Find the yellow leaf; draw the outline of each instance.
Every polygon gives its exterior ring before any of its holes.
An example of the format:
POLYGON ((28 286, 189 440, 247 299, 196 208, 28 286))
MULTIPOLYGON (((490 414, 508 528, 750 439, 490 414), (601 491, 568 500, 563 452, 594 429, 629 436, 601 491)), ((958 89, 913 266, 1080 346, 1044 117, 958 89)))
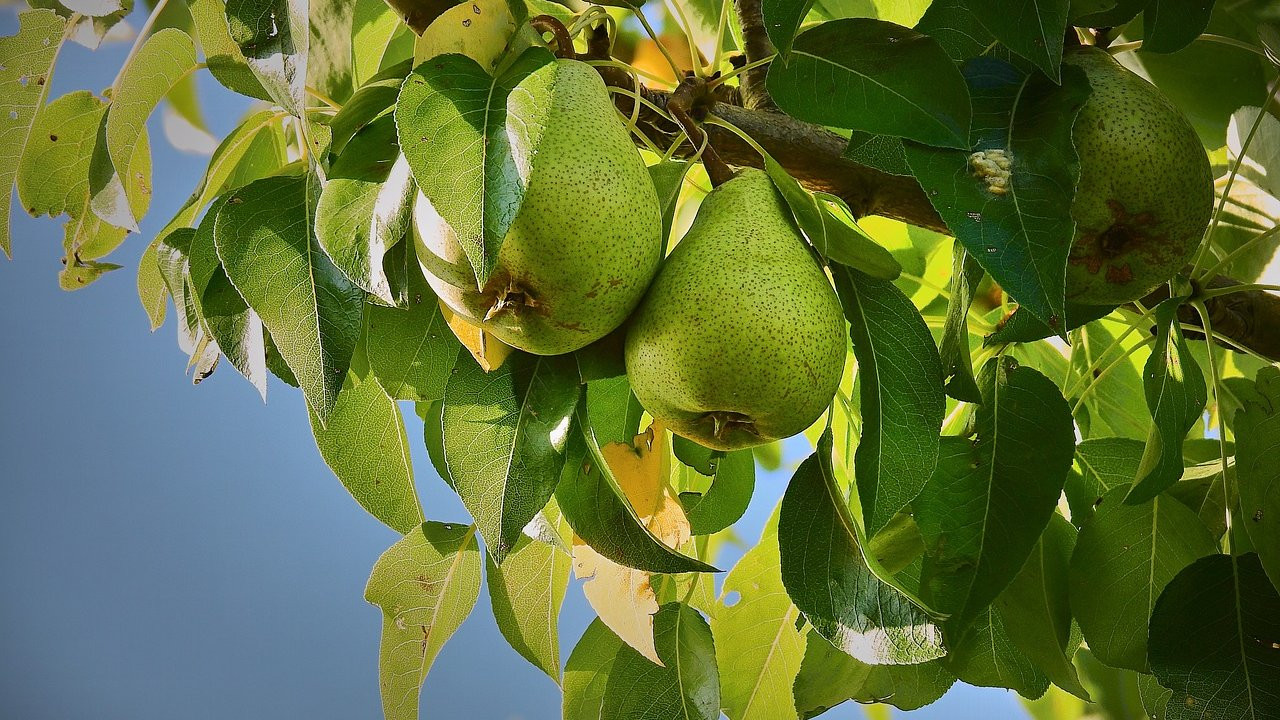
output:
MULTIPOLYGON (((654 422, 646 431, 635 437, 631 445, 615 442, 601 448, 602 454, 642 523, 666 545, 676 549, 691 538, 690 524, 669 483, 670 466, 667 431, 661 423, 654 422)), ((584 594, 603 622, 625 642, 653 662, 662 665, 654 647, 652 618, 659 608, 649 573, 622 566, 602 556, 575 535, 573 550, 575 577, 588 579, 584 586, 584 594)))
POLYGON ((492 72, 516 27, 515 20, 505 0, 475 0, 454 6, 438 16, 415 42, 414 57, 415 65, 429 58, 448 53, 460 53, 473 59, 487 71, 492 72))
POLYGON ((448 326, 461 343, 470 352, 486 373, 494 370, 501 366, 514 349, 503 343, 490 333, 475 325, 455 313, 445 303, 439 302, 442 314, 448 326))

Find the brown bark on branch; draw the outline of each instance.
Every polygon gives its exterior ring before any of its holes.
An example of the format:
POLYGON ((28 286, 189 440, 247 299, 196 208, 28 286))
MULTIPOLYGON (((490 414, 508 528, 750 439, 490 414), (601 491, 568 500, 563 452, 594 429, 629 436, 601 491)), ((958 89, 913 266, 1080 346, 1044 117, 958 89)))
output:
MULTIPOLYGON (((774 110, 752 108, 723 101, 736 98, 732 92, 721 92, 704 110, 745 132, 807 189, 835 194, 846 202, 856 217, 879 215, 940 232, 951 234, 918 183, 912 177, 892 175, 844 158, 847 140, 823 127, 804 122, 774 110)), ((1280 362, 1280 296, 1254 290, 1210 298, 1206 303, 1215 332, 1274 362, 1280 362)), ((763 167, 760 154, 734 133, 713 125, 705 125, 706 134, 722 160, 733 166, 763 167)), ((641 131, 658 147, 667 148, 680 137, 680 128, 665 116, 642 103, 638 124, 641 131)), ((619 69, 600 67, 600 71, 607 84, 635 91, 633 76, 619 69)), ((605 60, 609 41, 602 26, 593 36, 587 57, 605 60)), ((640 96, 665 113, 671 94, 639 86, 640 96)), ((633 101, 628 95, 616 94, 614 99, 624 115, 631 116, 633 101)), ((1201 326, 1193 308, 1186 307, 1180 318, 1186 324, 1201 326)), ((674 155, 689 158, 697 149, 685 141, 674 155)), ((1229 278, 1217 278, 1211 287, 1240 284, 1229 278)), ((1159 300, 1158 292, 1143 300, 1149 307, 1159 300)), ((746 89, 742 90, 743 105, 748 105, 746 89)), ((737 0, 740 6, 753 0, 737 0)))
MULTIPOLYGON (((775 49, 770 40, 764 25, 761 0, 734 0, 734 5, 743 34, 745 58, 747 63, 762 60, 774 54, 775 49)), ((745 71, 741 77, 740 85, 743 103, 747 108, 770 110, 776 108, 767 90, 765 81, 768 70, 768 64, 745 71)))

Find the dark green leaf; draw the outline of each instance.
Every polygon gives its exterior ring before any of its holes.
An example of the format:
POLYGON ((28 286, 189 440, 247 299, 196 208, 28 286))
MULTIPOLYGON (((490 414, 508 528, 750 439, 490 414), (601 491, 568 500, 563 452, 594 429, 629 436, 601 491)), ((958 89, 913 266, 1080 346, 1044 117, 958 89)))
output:
POLYGON ((703 475, 709 476, 714 473, 714 458, 717 452, 694 441, 677 435, 672 438, 672 450, 677 459, 683 464, 703 475))
POLYGON ((1280 664, 1276 660, 1280 631, 1280 595, 1267 577, 1256 554, 1240 556, 1214 555, 1200 559, 1179 573, 1165 589, 1156 604, 1151 617, 1149 659, 1153 673, 1161 685, 1173 691, 1164 716, 1169 720, 1186 720, 1208 718, 1241 718, 1251 720, 1280 717, 1280 664))
POLYGON ((444 388, 443 435, 444 457, 453 486, 474 519, 491 555, 500 565, 528 523, 542 510, 554 491, 565 462, 570 420, 581 393, 575 366, 570 358, 514 354, 498 368, 487 374, 462 348, 444 388))
POLYGON ((500 567, 491 555, 487 555, 487 586, 495 619, 499 629, 512 647, 523 657, 559 683, 560 677, 560 662, 558 618, 568 584, 572 559, 558 534, 559 514, 555 511, 555 524, 547 523, 546 528, 553 536, 542 540, 525 536, 520 538, 500 567))
POLYGON ((478 597, 481 583, 481 560, 473 526, 428 522, 412 531, 386 551, 375 564, 365 590, 365 599, 382 609, 382 636, 379 654, 379 677, 384 717, 388 720, 418 720, 420 688, 439 651, 470 613, 478 597))
POLYGON ((1175 52, 1187 46, 1204 32, 1210 20, 1214 4, 1214 0, 1152 0, 1143 13, 1144 25, 1142 50, 1146 52, 1167 53, 1175 52))
POLYGON ((916 30, 934 38, 953 61, 962 62, 986 53, 996 40, 969 8, 969 0, 934 0, 916 25, 916 30))
POLYGON ((1178 480, 1183 471, 1182 442, 1191 427, 1200 420, 1207 401, 1207 393, 1203 375, 1185 340, 1177 318, 1177 311, 1183 298, 1170 298, 1156 307, 1157 338, 1143 372, 1146 401, 1153 420, 1147 440, 1145 451, 1131 490, 1125 502, 1140 503, 1154 497, 1178 480))
POLYGON ((1184 568, 1199 558, 1217 551, 1216 542, 1193 512, 1174 499, 1162 495, 1140 505, 1124 504, 1125 486, 1121 486, 1104 497, 1095 515, 1081 530, 1071 564, 1070 589, 1072 609, 1093 652, 1104 664, 1147 672, 1147 623, 1161 591, 1184 568))
POLYGON ((602 556, 625 567, 657 573, 718 572, 713 566, 681 554, 660 541, 642 524, 623 493, 601 453, 597 438, 593 436, 590 424, 579 409, 570 425, 564 471, 555 490, 555 497, 568 523, 583 541, 602 556))
POLYGON ((906 154, 910 166, 944 221, 979 263, 1018 303, 1064 336, 1066 262, 1075 230, 1069 211, 1080 167, 1071 136, 1073 123, 1088 94, 1088 83, 1082 71, 1065 68, 1060 87, 1039 73, 1024 73, 1005 63, 981 57, 964 66, 974 103, 981 111, 973 120, 973 153, 908 144, 906 154))
POLYGON ((783 61, 787 60, 791 50, 793 39, 815 0, 763 0, 760 7, 766 32, 783 61))
POLYGON ((595 618, 578 641, 566 662, 563 684, 563 720, 606 720, 604 701, 605 689, 615 663, 622 653, 630 648, 599 619, 595 618))
POLYGON ((226 274, 248 305, 258 313, 278 348, 283 359, 298 380, 310 406, 324 422, 333 407, 358 340, 362 322, 363 293, 336 268, 321 249, 312 232, 313 200, 309 192, 312 180, 304 176, 280 176, 261 179, 232 193, 216 217, 214 231, 216 246, 226 274))
POLYGON ((1076 530, 1064 517, 1054 514, 1031 555, 1014 580, 995 601, 994 606, 1001 616, 1005 632, 1014 645, 1059 687, 1086 701, 1090 700, 1089 693, 1081 683, 1071 659, 1076 643, 1071 643, 1072 608, 1068 601, 1068 570, 1076 540, 1076 530))
POLYGON ((332 153, 343 155, 345 146, 360 129, 392 111, 404 79, 411 70, 411 61, 405 61, 378 73, 352 95, 330 121, 332 133, 332 153))
MULTIPOLYGON (((308 3, 304 0, 227 0, 225 11, 230 39, 240 51, 244 60, 268 95, 288 112, 303 118, 306 105, 306 72, 309 44, 308 3)), ((231 63, 239 59, 232 57, 231 63)))
POLYGON ((1269 366, 1259 372, 1256 381, 1256 395, 1247 399, 1243 409, 1235 414, 1235 430, 1237 441, 1238 483, 1242 515, 1235 522, 1244 525, 1272 582, 1280 588, 1280 370, 1269 366))
POLYGON ((522 203, 532 160, 545 130, 559 65, 545 48, 530 48, 495 78, 469 57, 456 54, 440 55, 421 64, 406 78, 396 104, 395 117, 399 140, 419 188, 447 224, 455 231, 481 286, 495 267, 498 250, 522 203), (445 146, 457 151, 443 156, 436 149, 445 146))
POLYGON ((367 309, 366 347, 371 368, 391 396, 399 400, 411 400, 419 402, 433 402, 442 398, 447 380, 459 355, 460 344, 446 324, 436 298, 418 271, 409 272, 408 297, 404 307, 388 307, 370 304, 367 309))
POLYGON ((1070 21, 1074 26, 1099 28, 1108 27, 1123 27, 1136 17, 1153 0, 1070 0, 1070 21))
POLYGON ((976 441, 953 437, 944 439, 937 470, 913 505, 915 516, 927 549, 922 574, 922 596, 939 610, 951 614, 949 629, 957 634, 1012 582, 1035 546, 1053 514, 1070 466, 1074 448, 1074 431, 1070 412, 1056 385, 1037 372, 1007 358, 991 360, 980 375, 984 403, 976 408, 976 441))
POLYGON ((1017 647, 1008 636, 1002 617, 995 607, 989 606, 979 612, 963 638, 944 661, 951 672, 964 682, 981 687, 995 687, 1011 689, 1026 698, 1034 699, 1043 695, 1049 687, 1049 680, 1040 668, 1017 647))
POLYGON ((788 595, 817 632, 848 655, 870 664, 916 664, 943 656, 942 631, 914 599, 876 576, 868 565, 859 531, 836 485, 831 463, 832 442, 829 430, 818 442, 816 452, 803 462, 793 476, 782 499, 778 528, 782 575, 788 595))
MULTIPOLYGON (((995 331, 984 339, 984 344, 989 345, 1000 343, 1027 343, 1057 335, 1059 331, 1051 328, 1029 310, 1018 306, 1009 317, 1001 322, 995 331)), ((1109 315, 1115 308, 1110 306, 1088 306, 1067 302, 1065 306, 1065 319, 1062 330, 1069 331, 1083 326, 1090 322, 1109 315)))
POLYGON ((239 94, 266 101, 272 99, 249 66, 244 54, 230 36, 224 0, 187 0, 195 33, 205 57, 205 61, 211 74, 225 87, 239 94))
POLYGON ((858 703, 887 703, 907 712, 936 702, 957 680, 940 659, 914 665, 872 665, 864 663, 838 650, 818 634, 811 631, 805 645, 804 658, 794 684, 795 703, 801 718, 812 718, 850 699, 858 703))
POLYGON ((11 257, 10 211, 12 206, 9 200, 22 156, 32 136, 33 122, 47 95, 54 62, 63 41, 64 20, 51 10, 37 9, 18 14, 18 31, 0 41, 0 97, 4 97, 4 113, 0 114, 0 185, 7 200, 0 205, 0 248, 11 257))
POLYGON ((322 424, 314 411, 310 413, 312 431, 321 454, 330 468, 357 502, 380 521, 399 532, 407 533, 424 521, 415 488, 408 438, 398 405, 373 377, 360 378, 350 373, 326 422, 322 424))
POLYGON ((867 535, 874 535, 919 494, 936 466, 940 432, 946 405, 942 386, 943 368, 930 331, 909 298, 888 281, 874 279, 856 271, 835 265, 832 269, 836 287, 850 326, 850 337, 857 362, 862 422, 861 436, 854 459, 854 472, 867 535))
POLYGON ((1079 472, 1074 472, 1068 477, 1064 489, 1071 513, 1072 522, 1078 527, 1083 527, 1094 515, 1095 510, 1110 490, 1131 484, 1141 460, 1144 442, 1130 438, 1105 437, 1084 440, 1076 447, 1076 462, 1079 472))
POLYGON ((973 403, 981 402, 981 393, 976 383, 971 360, 968 321, 968 314, 973 298, 973 293, 984 274, 983 269, 958 241, 953 246, 953 259, 947 311, 941 340, 939 345, 944 374, 946 394, 958 400, 973 403))
MULTIPOLYGON (((595 380, 588 382, 586 392, 587 412, 594 437, 602 445, 614 442, 631 443, 634 436, 639 433, 641 420, 644 410, 632 392, 625 375, 617 377, 595 380)), ((675 442, 679 442, 680 438, 676 437, 675 442)))
POLYGON ((755 468, 754 457, 749 449, 715 454, 711 461, 712 481, 708 490, 700 496, 688 497, 692 493, 682 493, 680 499, 684 505, 693 535, 708 535, 730 527, 745 513, 753 493, 755 482, 755 468))
MULTIPOLYGON (((218 199, 209 209, 192 239, 189 261, 190 285, 206 329, 234 367, 254 386, 265 401, 267 375, 263 327, 260 317, 248 306, 229 280, 218 258, 215 244, 214 227, 217 213, 226 200, 218 199)), ((416 522, 396 529, 403 533, 416 522)))
POLYGON ((872 133, 902 137, 924 143, 957 148, 968 148, 971 112, 968 89, 952 61, 933 39, 907 28, 878 20, 855 18, 825 22, 796 36, 788 61, 771 63, 766 83, 777 105, 788 113, 802 120, 872 133))
POLYGON ((1058 80, 1070 0, 967 0, 966 5, 984 26, 1006 47, 1032 62, 1054 81, 1058 80))
POLYGON ((706 621, 696 610, 685 605, 674 603, 662 606, 654 617, 654 645, 665 667, 659 667, 628 646, 621 647, 609 673, 602 704, 609 711, 600 718, 680 718, 684 720, 718 720, 720 713, 719 681, 712 633, 706 621))
POLYGON ((903 176, 911 176, 911 171, 906 161, 903 138, 890 136, 853 131, 843 156, 863 165, 878 169, 886 173, 903 176))

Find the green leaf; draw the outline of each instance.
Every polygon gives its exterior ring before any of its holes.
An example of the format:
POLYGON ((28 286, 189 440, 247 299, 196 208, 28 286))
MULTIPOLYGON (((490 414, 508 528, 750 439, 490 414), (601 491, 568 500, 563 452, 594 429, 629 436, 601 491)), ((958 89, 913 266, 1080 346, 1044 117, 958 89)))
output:
POLYGON ((326 422, 322 424, 314 411, 310 412, 311 427, 318 447, 325 461, 355 500, 377 519, 398 532, 406 533, 424 521, 414 484, 408 438, 398 405, 373 377, 362 378, 350 373, 326 422))
POLYGON ((446 383, 459 355, 460 344, 446 324, 437 299, 415 268, 409 275, 407 290, 408 299, 404 307, 387 307, 371 304, 367 306, 366 350, 371 369, 393 399, 432 402, 443 398, 446 383))
POLYGON ((763 0, 760 7, 764 25, 769 38, 784 63, 789 57, 793 40, 810 9, 814 5, 814 0, 763 0))
POLYGON ((437 654, 470 613, 478 597, 481 583, 481 560, 473 526, 432 522, 426 522, 389 548, 376 562, 365 590, 365 599, 383 610, 382 636, 379 654, 379 675, 384 717, 388 720, 418 720, 420 688, 437 654))
POLYGON ((1060 79, 1059 73, 1070 0, 968 0, 966 6, 991 33, 1006 47, 1030 61, 1056 82, 1060 79))
POLYGON ((985 274, 980 264, 967 252, 962 243, 954 242, 953 247, 952 275, 949 285, 948 305, 939 347, 940 358, 943 366, 946 394, 958 400, 973 403, 981 403, 982 397, 974 376, 970 348, 968 315, 973 299, 973 293, 985 274))
POLYGON ((231 37, 224 0, 188 0, 188 7, 191 14, 193 28, 204 55, 206 64, 212 76, 228 89, 241 95, 263 100, 272 100, 249 65, 243 52, 231 37))
POLYGON ((1006 631, 1002 617, 995 607, 989 606, 980 611, 962 639, 944 661, 949 669, 962 681, 974 686, 1008 688, 1029 699, 1039 698, 1048 690, 1049 682, 1044 672, 1014 644, 1006 631))
POLYGON ((32 136, 33 123, 48 93, 53 66, 62 44, 65 21, 51 10, 38 9, 23 12, 18 15, 18 31, 13 35, 0 38, 0 123, 0 188, 4 189, 5 202, 0 205, 0 247, 8 257, 12 255, 10 224, 11 194, 21 159, 32 136))
POLYGON ((1068 573, 1076 538, 1076 529, 1062 516, 1054 514, 1031 555, 1011 584, 1003 591, 994 604, 1002 619, 1005 631, 1012 643, 1038 667, 1057 686, 1086 701, 1091 701, 1089 693, 1081 683, 1071 659, 1077 643, 1071 643, 1072 608, 1068 601, 1068 573))
POLYGON ((193 355, 201 328, 198 307, 192 297, 188 281, 190 250, 196 231, 190 228, 179 228, 160 238, 157 244, 157 266, 169 293, 173 297, 178 323, 178 347, 189 356, 193 355))
POLYGON ((353 39, 355 3, 350 0, 307 0, 305 6, 310 38, 305 67, 307 85, 339 103, 344 102, 351 94, 353 89, 354 49, 353 39))
POLYGON ((1200 420, 1207 401, 1207 392, 1204 377, 1187 344, 1177 318, 1177 311, 1183 298, 1169 298, 1154 309, 1158 336, 1144 369, 1144 395, 1153 421, 1148 435, 1144 454, 1132 487, 1124 502, 1133 504, 1143 502, 1159 494, 1179 479, 1183 473, 1182 442, 1191 427, 1200 420))
POLYGON ((730 527, 742 517, 748 507, 755 485, 755 464, 753 456, 749 448, 725 453, 715 453, 711 461, 711 484, 707 491, 696 497, 689 497, 694 493, 681 493, 680 499, 685 508, 692 535, 709 535, 730 527))
POLYGON ((96 50, 109 31, 133 10, 133 0, 121 0, 117 2, 109 0, 29 0, 27 4, 33 8, 53 10, 63 17, 68 19, 67 38, 91 50, 96 50))
POLYGON ((248 304, 260 316, 284 360, 300 384, 309 405, 324 423, 333 408, 358 340, 362 321, 363 293, 346 279, 323 252, 312 233, 313 197, 309 196, 313 180, 305 176, 278 176, 258 180, 233 192, 216 217, 214 231, 217 250, 228 278, 248 304))
POLYGON ((973 153, 908 144, 906 152, 907 161, 943 220, 983 268, 1022 306, 1063 336, 1066 264, 1075 227, 1069 211, 1080 169, 1071 134, 1073 123, 1088 94, 1088 84, 1081 70, 1064 68, 1060 87, 1040 73, 1024 73, 1005 63, 987 57, 967 63, 964 71, 973 95, 974 106, 982 111, 973 119, 973 153))
POLYGON ((934 38, 953 61, 962 62, 985 54, 995 39, 969 8, 970 0, 933 0, 915 27, 916 30, 934 38))
POLYGON ((946 407, 942 381, 943 369, 933 337, 911 300, 890 282, 869 277, 849 268, 832 267, 836 287, 850 326, 850 336, 858 367, 862 424, 861 435, 854 460, 854 472, 867 535, 874 535, 920 493, 936 466, 940 442, 939 434, 946 407))
POLYGON ((1055 385, 1039 373, 1007 358, 991 360, 980 375, 985 402, 976 409, 976 439, 945 437, 937 469, 912 507, 927 549, 922 574, 922 596, 941 611, 952 614, 949 628, 957 634, 1011 583, 1034 548, 1052 516, 1070 466, 1074 448, 1074 430, 1069 408, 1055 385))
POLYGON ((40 110, 35 120, 25 152, 22 157, 17 176, 17 192, 22 207, 33 216, 47 215, 54 217, 64 213, 77 217, 87 211, 89 162, 106 104, 87 91, 74 91, 56 99, 40 110))
POLYGON ((692 163, 673 160, 665 160, 647 168, 656 189, 661 209, 663 247, 662 256, 665 257, 670 237, 674 216, 685 176, 692 163))
POLYGON ((818 634, 810 631, 805 647, 804 658, 794 684, 795 702, 802 718, 812 718, 850 699, 858 703, 886 703, 907 712, 931 704, 942 697, 957 680, 940 659, 914 665, 870 665, 853 658, 838 650, 818 634))
POLYGON ((1243 408, 1235 414, 1237 475, 1242 515, 1235 521, 1244 525, 1272 582, 1280 588, 1280 464, 1277 460, 1280 449, 1280 370, 1268 366, 1259 371, 1256 381, 1256 396, 1247 399, 1243 408))
POLYGON ((329 122, 333 134, 331 150, 335 155, 342 155, 348 142, 363 128, 392 111, 404 79, 411 70, 411 61, 405 61, 381 71, 355 92, 329 122))
POLYGON ((1217 544, 1193 511, 1164 494, 1137 506, 1124 503, 1125 487, 1121 486, 1104 497, 1093 519, 1083 526, 1071 561, 1070 588, 1072 610, 1094 655, 1105 664, 1147 672, 1147 624, 1160 593, 1180 571, 1199 558, 1217 552, 1217 544))
POLYGON ((305 112, 308 46, 310 37, 307 0, 228 0, 225 9, 229 38, 239 50, 244 60, 269 97, 295 117, 303 117, 305 112))
POLYGON ((1165 720, 1165 712, 1168 701, 1173 692, 1160 686, 1154 676, 1143 674, 1138 677, 1139 696, 1146 716, 1149 720, 1165 720))
POLYGON ((910 176, 911 172, 905 158, 905 147, 902 138, 856 131, 852 131, 843 156, 863 165, 869 166, 893 175, 910 176))
POLYGON ((406 240, 411 221, 413 199, 417 193, 407 162, 401 154, 385 177, 376 179, 351 178, 331 176, 325 184, 316 209, 316 237, 327 254, 352 282, 390 306, 396 303, 383 265, 384 258, 391 247, 406 240))
POLYGON ((1143 452, 1144 442, 1129 438, 1107 437, 1083 440, 1076 448, 1076 461, 1079 471, 1070 474, 1063 489, 1071 512, 1072 523, 1081 528, 1094 516, 1095 510, 1109 491, 1118 487, 1130 485, 1135 475, 1143 452))
POLYGON ((555 497, 569 525, 583 541, 602 556, 622 566, 657 573, 718 572, 715 567, 679 553, 658 540, 639 519, 629 503, 600 452, 600 445, 580 407, 569 425, 567 450, 563 473, 555 490, 555 497))
POLYGON ((352 84, 357 88, 363 86, 377 74, 382 65, 389 45, 398 28, 402 26, 401 20, 390 8, 384 0, 356 0, 353 7, 351 57, 352 84))
POLYGON ((1280 595, 1269 581, 1256 554, 1240 556, 1210 555, 1186 568, 1163 590, 1151 617, 1149 657, 1152 671, 1161 685, 1173 691, 1166 708, 1166 720, 1187 720, 1211 717, 1259 719, 1280 717, 1280 663, 1276 663, 1276 639, 1280 637, 1280 595))
POLYGON ((1055 336, 1062 330, 1069 331, 1084 326, 1088 323, 1109 315, 1115 308, 1111 306, 1088 306, 1067 302, 1065 306, 1065 320, 1061 329, 1050 328, 1044 321, 1038 318, 1028 309, 1018 306, 1007 319, 1002 320, 996 330, 984 339, 984 345, 990 345, 1001 343, 1028 343, 1055 336))
POLYGON ((760 542, 743 556, 725 578, 722 595, 711 617, 718 663, 727 670, 721 676, 721 704, 730 720, 796 720, 797 714, 791 688, 805 654, 805 635, 799 628, 800 614, 787 595, 780 574, 780 556, 776 535, 768 530, 760 542))
POLYGON ((168 290, 158 269, 156 252, 158 237, 144 251, 139 262, 136 284, 139 299, 150 322, 150 328, 153 332, 163 324, 167 308, 168 290))
MULTIPOLYGON (((151 35, 123 67, 111 89, 111 98, 90 166, 91 208, 103 221, 136 233, 139 229, 124 180, 128 175, 131 160, 150 114, 177 82, 195 69, 197 61, 194 43, 186 33, 175 28, 165 28, 151 35)), ((142 179, 149 184, 150 177, 142 179)))
POLYGON ((818 252, 824 257, 860 270, 876 278, 891 280, 898 278, 902 268, 895 258, 854 223, 850 224, 839 219, 828 206, 806 190, 779 164, 767 154, 764 159, 765 170, 789 207, 797 224, 818 252))
POLYGON ((604 690, 603 705, 609 712, 600 718, 681 718, 685 720, 717 720, 720 716, 720 692, 715 650, 711 631, 705 619, 693 608, 677 603, 661 606, 654 617, 654 644, 664 667, 660 667, 628 646, 620 648, 611 668, 604 690))
POLYGON ((1172 53, 1182 49, 1198 38, 1205 30, 1210 20, 1214 3, 1201 0, 1152 0, 1143 12, 1144 24, 1142 51, 1146 52, 1165 53, 1172 53))
POLYGON ((796 36, 788 61, 770 63, 767 86, 778 107, 801 120, 873 133, 902 137, 923 143, 956 148, 968 148, 971 115, 969 93, 961 75, 936 41, 915 31, 880 20, 857 18, 825 22, 796 36))
POLYGON ((563 720, 606 720, 604 697, 607 683, 615 663, 622 653, 630 648, 599 619, 595 618, 578 641, 566 663, 563 684, 563 720))
POLYGON ((859 531, 836 484, 831 464, 832 441, 828 430, 818 442, 816 452, 803 462, 793 476, 782 499, 778 530, 782 576, 788 594, 815 631, 848 655, 870 664, 916 664, 944 655, 941 630, 920 605, 905 593, 876 576, 868 565, 859 531))
POLYGON ((572 358, 531 356, 519 352, 488 374, 461 348, 443 392, 444 408, 442 421, 444 457, 452 483, 473 518, 491 556, 500 565, 526 526, 550 500, 565 464, 570 421, 581 392, 572 358))
MULTIPOLYGON (((217 213, 225 201, 220 199, 212 205, 197 229, 192 241, 189 259, 190 287, 205 327, 222 352, 232 364, 257 390, 262 399, 266 401, 267 377, 264 331, 261 319, 245 302, 228 279, 217 255, 214 234, 214 227, 217 213)), ((397 529, 403 533, 413 524, 397 529)))
POLYGON ((399 140, 421 192, 455 233, 471 264, 479 285, 483 285, 496 265, 498 250, 520 207, 551 108, 559 65, 545 48, 529 48, 497 77, 490 76, 475 60, 460 54, 440 55, 421 64, 406 79, 396 103, 395 116, 399 140), (436 149, 444 146, 456 151, 442 156, 436 149))
MULTIPOLYGON (((491 555, 486 555, 487 588, 497 626, 514 650, 557 682, 560 682, 560 658, 558 628, 558 618, 568 585, 572 558, 558 536, 541 540, 526 536, 520 538, 500 567, 491 555)), ((553 533, 558 533, 560 519, 558 509, 554 514, 557 522, 546 527, 553 533)))
MULTIPOLYGON (((634 436, 638 434, 644 410, 632 392, 627 377, 623 376, 594 380, 588 383, 586 391, 587 415, 590 420, 592 432, 598 443, 603 445, 614 442, 631 443, 634 436)), ((675 442, 680 440, 677 435, 675 442)))
POLYGON ((1129 335, 1133 338, 1127 345, 1118 341, 1106 323, 1093 322, 1079 328, 1072 338, 1074 347, 1071 356, 1073 379, 1065 386, 1073 395, 1072 401, 1080 403, 1076 410, 1082 435, 1087 438, 1103 436, 1122 436, 1141 440, 1147 437, 1151 423, 1150 416, 1144 409, 1143 383, 1134 355, 1128 353, 1138 339, 1136 332, 1129 335))

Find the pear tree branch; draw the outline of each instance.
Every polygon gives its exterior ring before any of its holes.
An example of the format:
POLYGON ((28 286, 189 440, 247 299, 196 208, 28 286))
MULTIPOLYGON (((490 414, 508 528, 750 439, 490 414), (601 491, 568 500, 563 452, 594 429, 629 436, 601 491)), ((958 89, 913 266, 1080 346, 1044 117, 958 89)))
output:
MULTIPOLYGON (((745 60, 747 64, 755 63, 772 56, 775 52, 764 25, 761 0, 734 0, 734 7, 743 33, 745 60)), ((767 91, 765 80, 768 70, 768 64, 749 68, 743 75, 740 84, 743 103, 748 108, 759 110, 772 110, 777 109, 767 91)))
MULTIPOLYGON (((750 70, 744 73, 740 93, 721 85, 701 101, 703 110, 744 131, 806 188, 836 195, 846 202, 856 217, 879 215, 943 233, 951 234, 922 189, 913 177, 894 175, 860 164, 844 156, 847 140, 823 127, 804 122, 774 110, 771 103, 753 106, 750 70)), ((1204 298, 1215 333, 1274 362, 1280 362, 1280 296, 1254 289, 1204 298)), ((696 156, 698 147, 685 141, 680 126, 671 119, 670 106, 672 94, 638 85, 631 74, 616 67, 597 67, 606 83, 642 97, 636 126, 655 146, 667 148, 680 141, 675 157, 690 158, 696 156)), ((763 161, 757 152, 733 132, 711 125, 704 127, 707 140, 726 164, 741 167, 762 167, 763 161)), ((590 34, 586 59, 608 59, 609 39, 604 25, 590 34)), ((759 0, 734 0, 741 16, 758 18, 759 0)), ((627 93, 616 93, 613 98, 624 115, 631 117, 635 100, 627 93)), ((1203 326, 1193 308, 1187 307, 1181 321, 1196 327, 1203 326)), ((1221 275, 1208 284, 1211 289, 1241 284, 1221 275)), ((1167 295, 1167 290, 1158 290, 1143 300, 1147 308, 1167 295)), ((761 24, 754 44, 758 53, 768 41, 761 24)))

